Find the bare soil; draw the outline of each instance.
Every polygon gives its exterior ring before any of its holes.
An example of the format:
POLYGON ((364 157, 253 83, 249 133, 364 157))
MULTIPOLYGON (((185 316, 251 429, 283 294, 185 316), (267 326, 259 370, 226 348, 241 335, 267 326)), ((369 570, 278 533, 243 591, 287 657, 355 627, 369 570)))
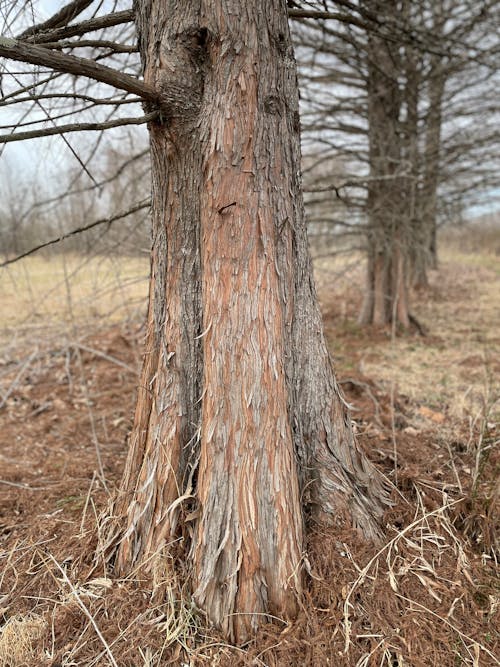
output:
POLYGON ((180 572, 157 572, 153 583, 137 573, 128 580, 116 579, 99 556, 105 511, 123 470, 140 359, 141 325, 135 320, 100 324, 97 334, 88 319, 69 337, 54 338, 30 350, 27 336, 0 357, 0 667, 53 667, 107 665, 150 667, 158 665, 285 666, 485 666, 499 664, 498 488, 500 423, 500 318, 498 306, 500 265, 449 252, 427 292, 414 295, 414 313, 428 335, 358 328, 356 321, 362 286, 359 263, 319 266, 318 281, 328 338, 335 358, 339 381, 351 405, 360 443, 394 485, 393 505, 385 517, 385 541, 378 545, 364 543, 355 533, 312 526, 304 558, 308 572, 308 588, 298 620, 289 624, 276 619, 263 626, 254 641, 242 648, 227 646, 192 607, 180 572))

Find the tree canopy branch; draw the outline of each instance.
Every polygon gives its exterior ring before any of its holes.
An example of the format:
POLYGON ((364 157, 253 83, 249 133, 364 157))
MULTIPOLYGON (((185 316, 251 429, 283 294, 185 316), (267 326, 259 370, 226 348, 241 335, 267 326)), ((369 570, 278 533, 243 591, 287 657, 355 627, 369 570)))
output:
POLYGON ((40 43, 56 41, 65 38, 82 35, 97 30, 134 21, 135 14, 133 10, 123 10, 125 11, 116 12, 87 20, 73 25, 67 25, 57 28, 40 32, 30 36, 29 40, 33 42, 40 43))
POLYGON ((157 104, 160 100, 155 90, 144 82, 132 76, 98 63, 93 60, 74 56, 47 49, 45 47, 11 38, 0 36, 0 55, 10 59, 35 65, 40 65, 48 67, 59 72, 82 76, 98 81, 139 96, 144 99, 157 104))
POLYGON ((288 14, 291 19, 305 19, 328 20, 336 20, 342 23, 353 25, 364 29, 368 29, 368 24, 364 21, 360 20, 349 14, 337 12, 314 10, 288 9, 288 14))
POLYGON ((40 24, 32 26, 27 29, 20 35, 19 39, 24 39, 45 31, 67 25, 72 20, 92 4, 93 0, 74 0, 44 22, 40 24))

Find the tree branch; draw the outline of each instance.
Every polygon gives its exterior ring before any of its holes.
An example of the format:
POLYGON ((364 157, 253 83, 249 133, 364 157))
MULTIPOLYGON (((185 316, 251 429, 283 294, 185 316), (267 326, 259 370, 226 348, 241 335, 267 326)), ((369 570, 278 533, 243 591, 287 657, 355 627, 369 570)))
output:
POLYGON ((25 97, 15 98, 8 100, 0 100, 0 107, 9 106, 26 102, 32 102, 36 100, 52 100, 56 101, 65 100, 70 100, 74 102, 78 101, 91 103, 95 106, 118 106, 130 104, 136 104, 141 102, 141 98, 137 97, 133 98, 127 97, 124 99, 114 97, 106 98, 99 98, 89 95, 81 93, 55 93, 49 93, 33 94, 25 97))
POLYGON ((67 25, 72 20, 88 7, 94 0, 74 0, 59 11, 43 23, 36 25, 30 27, 21 34, 19 38, 24 39, 45 31, 67 25))
POLYGON ((140 117, 124 118, 98 123, 77 123, 31 131, 11 133, 4 135, 0 135, 0 144, 8 143, 16 141, 21 141, 29 139, 82 131, 100 131, 122 126, 143 124, 158 118, 159 112, 155 111, 140 117))
POLYGON ((368 30, 369 26, 366 22, 356 18, 351 15, 337 12, 322 11, 316 10, 288 9, 288 16, 292 19, 308 19, 325 20, 329 19, 356 26, 368 30))
POLYGON ((61 27, 57 29, 49 30, 43 33, 38 33, 28 39, 32 42, 41 43, 56 41, 65 38, 82 35, 97 30, 134 21, 135 15, 133 10, 126 10, 119 12, 114 12, 110 14, 90 19, 73 25, 61 27))
POLYGON ((139 96, 144 99, 154 103, 159 103, 159 97, 154 89, 142 81, 134 77, 97 63, 93 60, 74 56, 51 50, 44 47, 10 38, 0 36, 0 55, 13 60, 38 65, 43 65, 59 72, 87 77, 139 96))
POLYGON ((146 208, 150 206, 150 199, 144 200, 125 212, 120 213, 108 218, 100 219, 89 224, 75 229, 49 241, 43 243, 13 258, 0 263, 0 268, 1 268, 14 263, 38 251, 51 245, 53 245, 73 236, 89 230, 103 224, 111 225, 114 222, 146 208))
POLYGON ((48 42, 44 42, 44 47, 59 50, 68 48, 69 49, 88 47, 95 48, 107 48, 116 53, 137 53, 138 49, 136 46, 120 44, 109 40, 99 40, 84 39, 80 40, 67 40, 48 42))

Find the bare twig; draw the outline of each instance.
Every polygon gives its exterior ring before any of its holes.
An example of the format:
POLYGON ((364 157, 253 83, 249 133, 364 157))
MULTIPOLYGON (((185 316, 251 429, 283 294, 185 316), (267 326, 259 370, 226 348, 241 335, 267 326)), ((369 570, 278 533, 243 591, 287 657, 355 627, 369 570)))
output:
POLYGON ((64 134, 73 132, 90 131, 100 131, 128 125, 134 125, 145 124, 159 117, 159 112, 152 112, 143 116, 139 117, 122 118, 98 123, 76 123, 29 131, 11 133, 4 135, 0 135, 0 144, 26 140, 30 139, 64 134))
POLYGON ((53 245, 73 236, 86 231, 103 224, 111 224, 116 221, 124 218, 140 210, 148 208, 150 204, 149 199, 140 203, 128 210, 111 217, 97 220, 89 224, 75 229, 56 238, 41 244, 13 258, 0 263, 0 268, 14 263, 48 246, 53 245))
POLYGON ((101 351, 91 347, 89 347, 80 343, 75 342, 70 344, 68 347, 75 348, 88 352, 96 356, 104 359, 119 366, 135 376, 137 373, 137 369, 125 363, 113 356, 107 354, 101 351))
POLYGON ((9 388, 2 398, 0 402, 0 409, 4 407, 10 395, 14 390, 18 384, 22 376, 26 369, 31 363, 38 353, 38 349, 36 349, 28 358, 24 363, 11 384, 9 388))

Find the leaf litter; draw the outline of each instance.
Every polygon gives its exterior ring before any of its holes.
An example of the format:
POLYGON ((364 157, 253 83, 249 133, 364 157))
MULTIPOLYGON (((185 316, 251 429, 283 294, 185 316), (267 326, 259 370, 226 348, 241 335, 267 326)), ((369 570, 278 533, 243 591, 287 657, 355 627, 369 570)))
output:
POLYGON ((319 281, 327 328, 341 384, 353 411, 358 437, 366 452, 395 485, 393 505, 385 517, 385 542, 377 546, 362 541, 350 527, 311 526, 304 554, 308 583, 297 620, 290 624, 271 618, 246 647, 230 647, 192 606, 187 587, 188 573, 174 567, 166 554, 158 554, 152 577, 135 571, 128 579, 117 579, 98 558, 102 529, 100 517, 121 477, 133 404, 141 336, 140 325, 116 323, 93 334, 86 329, 78 341, 60 348, 54 338, 34 355, 21 349, 2 369, 0 380, 4 405, 0 413, 0 667, 49 667, 118 665, 122 667, 190 666, 368 666, 499 665, 498 501, 499 437, 498 390, 491 369, 496 363, 495 316, 477 313, 478 293, 496 279, 480 266, 463 271, 450 259, 427 295, 417 295, 418 317, 430 321, 448 286, 450 306, 440 311, 442 320, 428 339, 406 333, 394 341, 387 331, 362 331, 353 323, 360 298, 355 276, 331 285, 330 277, 319 281), (476 313, 489 346, 473 357, 471 339, 447 352, 443 337, 447 326, 456 342, 464 339, 464 323, 476 313), (443 366, 433 369, 438 374, 452 373, 447 386, 429 386, 429 360, 438 365, 440 348, 443 366), (98 445, 105 485, 95 459, 98 445), (468 393, 463 389, 464 369, 468 369, 468 393), (456 362, 449 371, 450 354, 456 362))

